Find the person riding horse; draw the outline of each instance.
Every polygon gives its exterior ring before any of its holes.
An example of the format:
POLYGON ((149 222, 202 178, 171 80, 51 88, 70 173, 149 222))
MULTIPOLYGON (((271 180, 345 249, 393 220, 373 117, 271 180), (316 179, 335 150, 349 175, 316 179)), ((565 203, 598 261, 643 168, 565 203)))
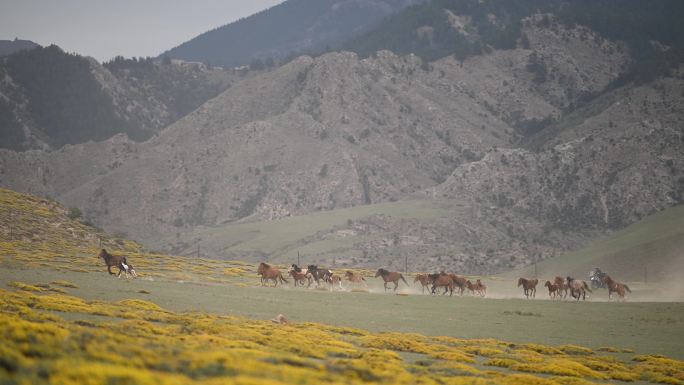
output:
POLYGON ((599 288, 603 288, 605 287, 605 283, 603 282, 603 278, 606 274, 598 267, 595 267, 589 274, 590 279, 592 288, 596 289, 599 288))

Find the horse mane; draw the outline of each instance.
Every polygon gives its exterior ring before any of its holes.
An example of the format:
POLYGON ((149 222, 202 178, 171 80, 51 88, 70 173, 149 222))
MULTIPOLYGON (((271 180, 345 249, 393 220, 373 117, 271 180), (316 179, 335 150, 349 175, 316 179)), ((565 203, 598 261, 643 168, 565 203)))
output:
POLYGON ((263 262, 261 262, 260 265, 262 265, 267 268, 271 268, 271 265, 267 263, 263 262))
POLYGON ((101 249, 101 250, 98 256, 99 258, 103 258, 104 259, 108 257, 109 257, 113 256, 107 252, 106 249, 101 249))

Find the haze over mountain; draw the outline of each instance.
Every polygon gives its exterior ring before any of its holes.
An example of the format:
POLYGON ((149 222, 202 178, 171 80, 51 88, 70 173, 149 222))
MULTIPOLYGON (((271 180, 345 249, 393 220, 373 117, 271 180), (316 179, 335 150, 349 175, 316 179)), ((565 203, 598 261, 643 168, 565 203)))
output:
POLYGON ((39 45, 29 40, 21 40, 16 38, 13 40, 0 40, 0 57, 9 55, 23 50, 27 50, 39 47, 39 45))
POLYGON ((162 56, 191 61, 196 61, 231 67, 246 65, 255 60, 280 59, 289 55, 318 51, 337 44, 373 26, 385 17, 407 6, 423 2, 424 0, 289 0, 241 20, 216 28, 165 52, 162 56))
MULTIPOLYGON (((302 56, 274 69, 245 75, 231 71, 227 83, 191 83, 204 90, 207 84, 232 85, 179 119, 143 143, 119 134, 105 141, 68 145, 58 150, 0 151, 0 186, 52 197, 68 205, 81 208, 89 219, 108 230, 124 232, 134 239, 182 252, 200 242, 210 243, 209 252, 220 257, 278 258, 290 251, 249 246, 249 229, 234 227, 253 221, 267 221, 327 211, 349 217, 294 240, 290 246, 325 245, 310 249, 311 258, 326 264, 343 257, 353 265, 372 266, 406 254, 415 257, 415 268, 426 270, 440 268, 479 273, 506 270, 580 246, 597 235, 625 227, 645 216, 684 202, 684 69, 682 65, 683 29, 676 20, 683 7, 679 2, 663 1, 654 6, 626 0, 618 12, 599 0, 586 16, 574 4, 560 1, 460 1, 434 1, 406 9, 343 45, 358 52, 330 52, 317 57, 302 56), (359 212, 335 211, 352 207, 368 208, 359 212), (219 236, 229 226, 234 237, 219 236), (392 201, 393 208, 374 206, 392 201)), ((137 90, 163 90, 170 76, 154 82, 127 69, 123 78, 137 90)), ((109 63, 97 78, 118 77, 116 63, 109 63)), ((194 64, 208 80, 213 71, 194 64)), ((165 65, 152 63, 156 72, 165 65)))

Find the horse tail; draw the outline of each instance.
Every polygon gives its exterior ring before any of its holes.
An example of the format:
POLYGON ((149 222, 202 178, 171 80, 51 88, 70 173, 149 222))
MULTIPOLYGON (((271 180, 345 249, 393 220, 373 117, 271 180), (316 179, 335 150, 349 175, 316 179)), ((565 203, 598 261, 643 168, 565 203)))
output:
POLYGON ((586 282, 583 281, 583 285, 585 289, 586 290, 590 292, 590 293, 594 293, 593 292, 589 287, 586 282))
POLYGON ((408 286, 410 286, 406 280, 404 278, 402 274, 399 274, 400 279, 408 286))
POLYGON ((629 293, 633 293, 632 292, 629 287, 625 284, 623 284, 623 286, 629 293))

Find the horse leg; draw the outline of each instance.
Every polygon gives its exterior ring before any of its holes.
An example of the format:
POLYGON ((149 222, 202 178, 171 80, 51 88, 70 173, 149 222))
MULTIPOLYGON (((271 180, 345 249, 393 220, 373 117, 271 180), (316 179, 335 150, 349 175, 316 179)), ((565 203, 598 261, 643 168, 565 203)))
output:
POLYGON ((113 275, 116 274, 111 271, 111 265, 109 265, 108 266, 107 265, 108 271, 110 275, 113 275))
POLYGON ((388 288, 387 287, 387 281, 385 281, 384 284, 384 291, 386 292, 388 288))
POLYGON ((396 291, 398 287, 398 280, 396 281, 394 281, 394 286, 395 284, 393 291, 397 292, 396 291))

